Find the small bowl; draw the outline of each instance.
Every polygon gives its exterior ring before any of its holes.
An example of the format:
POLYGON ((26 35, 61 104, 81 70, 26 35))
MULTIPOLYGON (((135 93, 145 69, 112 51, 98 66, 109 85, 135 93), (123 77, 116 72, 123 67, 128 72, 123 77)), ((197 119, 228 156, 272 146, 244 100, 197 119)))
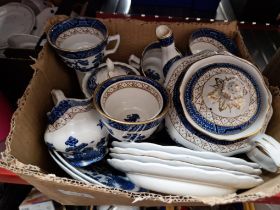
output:
POLYGON ((103 123, 107 128, 110 134, 118 140, 127 141, 137 141, 149 138, 156 129, 163 119, 164 116, 167 112, 169 100, 167 91, 158 83, 146 77, 133 75, 129 75, 127 76, 120 76, 109 79, 104 82, 97 87, 94 94, 94 100, 93 98, 94 105, 101 116, 101 119, 103 123))
POLYGON ((190 51, 194 54, 198 53, 204 50, 225 51, 227 51, 231 53, 236 55, 238 51, 235 42, 231 39, 225 34, 219 31, 213 29, 207 28, 203 28, 197 30, 192 33, 190 38, 189 41, 189 45, 190 51))

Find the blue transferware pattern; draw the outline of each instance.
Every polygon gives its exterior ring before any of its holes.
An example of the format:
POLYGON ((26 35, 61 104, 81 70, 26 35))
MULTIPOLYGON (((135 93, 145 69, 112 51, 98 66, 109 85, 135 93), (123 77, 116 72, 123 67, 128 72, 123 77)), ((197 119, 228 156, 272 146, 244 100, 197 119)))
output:
POLYGON ((137 186, 128 179, 125 174, 118 171, 117 171, 109 166, 106 161, 103 161, 87 167, 85 168, 81 168, 71 165, 70 162, 61 155, 61 153, 50 151, 51 152, 56 156, 59 161, 63 165, 69 169, 71 170, 71 172, 80 177, 91 183, 100 185, 106 187, 114 188, 128 191, 132 191, 136 192, 141 191, 147 191, 137 186))
POLYGON ((261 102, 262 104, 259 90, 257 85, 253 78, 244 70, 241 68, 235 65, 226 63, 218 63, 214 64, 208 65, 198 70, 192 77, 189 81, 186 87, 184 95, 184 103, 185 101, 187 111, 192 119, 200 126, 204 128, 206 130, 212 133, 224 135, 229 135, 236 134, 242 131, 252 124, 257 118, 260 112, 261 102), (210 122, 204 117, 198 111, 195 107, 192 101, 192 91, 194 88, 194 86, 197 82, 200 77, 213 69, 217 69, 215 68, 228 68, 238 72, 241 72, 253 85, 256 91, 257 99, 257 104, 258 104, 256 113, 246 122, 237 126, 223 126, 210 122))
POLYGON ((158 38, 160 45, 165 47, 171 45, 173 42, 174 44, 174 38, 172 33, 171 35, 165 38, 159 39, 158 38))
POLYGON ((208 142, 219 145, 229 145, 244 141, 241 139, 242 140, 229 141, 217 140, 206 135, 195 129, 189 122, 186 118, 180 101, 180 86, 184 76, 184 71, 178 78, 177 82, 175 84, 174 89, 173 100, 174 106, 179 117, 186 129, 194 135, 198 136, 198 137, 207 141, 208 142))
POLYGON ((124 121, 129 122, 138 122, 136 121, 140 120, 140 116, 139 115, 134 113, 134 114, 127 115, 127 116, 124 120, 124 121))
POLYGON ((123 138, 130 141, 138 141, 142 140, 146 138, 145 135, 140 134, 136 133, 125 133, 127 134, 123 135, 123 138))
POLYGON ((160 79, 160 77, 159 72, 158 74, 155 70, 151 69, 147 69, 147 71, 145 71, 145 75, 149 78, 154 79, 152 80, 159 81, 160 79))
MULTIPOLYGON (((105 70, 107 69, 107 65, 103 65, 105 66, 98 67, 92 71, 91 75, 88 78, 86 83, 86 87, 87 95, 93 95, 95 88, 96 90, 97 85, 103 82, 104 81, 97 81, 97 74, 103 70, 105 70)), ((114 67, 118 69, 120 69, 124 71, 124 74, 129 75, 133 75, 136 73, 134 72, 133 72, 132 68, 128 68, 127 66, 115 63, 114 62, 114 67)))
POLYGON ((70 163, 72 165, 76 167, 83 167, 91 164, 92 163, 97 162, 103 159, 104 157, 108 152, 107 145, 107 141, 105 137, 104 137, 100 140, 98 142, 95 149, 91 148, 93 147, 88 147, 88 144, 84 143, 77 145, 79 141, 79 140, 71 136, 70 136, 66 142, 64 143, 69 147, 67 147, 65 152, 68 152, 66 153, 62 153, 62 154, 70 163))
POLYGON ((170 95, 172 100, 170 104, 168 113, 165 118, 165 123, 166 129, 172 140, 181 145, 188 148, 201 151, 209 151, 219 153, 228 156, 235 155, 241 153, 247 152, 252 148, 246 139, 238 141, 229 141, 217 140, 206 135, 200 132, 193 127, 187 120, 184 113, 182 105, 180 101, 180 86, 185 73, 191 64, 199 60, 209 57, 217 55, 217 52, 211 51, 204 51, 191 56, 186 57, 177 62, 172 69, 168 74, 165 83, 165 87, 170 95))
POLYGON ((47 35, 48 41, 52 47, 56 50, 57 54, 60 56, 67 66, 78 71, 85 72, 89 71, 97 67, 101 63, 105 53, 107 54, 114 53, 119 44, 119 36, 112 37, 108 37, 107 27, 100 21, 96 19, 91 18, 79 17, 76 18, 71 18, 56 24, 50 29, 47 35), (58 43, 61 43, 61 41, 77 33, 81 33, 90 34, 99 38, 100 42, 96 43, 96 45, 88 48, 72 50, 62 49, 58 43), (117 40, 117 43, 114 49, 110 50, 110 52, 106 50, 108 40, 117 40))
POLYGON ((179 60, 179 59, 183 57, 180 55, 178 55, 174 57, 167 62, 164 66, 162 72, 163 70, 164 77, 166 77, 168 73, 168 70, 169 72, 171 65, 172 67, 172 64, 179 60))
MULTIPOLYGON (((137 141, 145 139, 143 138, 148 138, 151 134, 157 127, 162 122, 163 118, 156 119, 150 122, 141 124, 130 124, 130 122, 125 123, 125 120, 124 122, 120 122, 112 120, 108 118, 101 116, 101 119, 110 134, 116 138, 118 138, 117 135, 120 134, 120 138, 124 140, 130 140, 137 141), (126 135, 127 132, 133 133, 132 137, 131 135, 126 135)), ((148 78, 136 76, 134 75, 130 75, 126 76, 112 78, 104 83, 103 84, 94 96, 94 100, 100 107, 100 103, 101 97, 106 88, 115 83, 120 81, 127 80, 136 80, 145 82, 155 87, 160 93, 163 99, 163 107, 166 107, 168 104, 168 94, 164 88, 158 83, 148 78)))
POLYGON ((234 41, 226 36, 225 34, 219 31, 213 29, 207 28, 202 28, 204 29, 200 29, 192 33, 190 40, 190 43, 196 39, 200 37, 208 37, 213 39, 217 41, 223 45, 228 51, 229 52, 236 55, 237 53, 238 55, 238 49, 234 41))
MULTIPOLYGON (((51 111, 51 112, 47 114, 48 122, 51 126, 52 125, 67 112, 70 108, 77 107, 86 107, 90 108, 92 107, 91 102, 92 104, 92 99, 78 100, 67 100, 67 99, 59 102, 59 104, 54 107, 51 111)), ((74 113, 73 114, 74 116, 74 113)))

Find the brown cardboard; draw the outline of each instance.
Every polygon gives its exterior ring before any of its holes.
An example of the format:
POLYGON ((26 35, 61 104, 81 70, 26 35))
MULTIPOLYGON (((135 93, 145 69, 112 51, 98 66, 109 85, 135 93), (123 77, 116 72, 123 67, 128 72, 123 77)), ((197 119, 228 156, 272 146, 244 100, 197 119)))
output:
MULTIPOLYGON (((274 178, 269 174, 265 175, 266 182, 260 186, 237 195, 233 194, 225 197, 194 197, 172 196, 150 193, 138 193, 126 192, 115 189, 106 188, 91 184, 87 184, 67 178, 65 173, 61 172, 49 156, 43 139, 43 135, 46 125, 46 119, 45 114, 53 107, 50 93, 51 89, 56 88, 62 89, 68 97, 79 96, 77 81, 73 71, 69 71, 56 55, 49 45, 45 45, 37 61, 33 66, 34 70, 34 75, 31 81, 19 103, 19 107, 12 119, 12 129, 7 140, 7 148, 3 156, 3 161, 0 165, 14 172, 41 191, 49 197, 63 204, 72 205, 90 205, 113 204, 130 205, 153 206, 165 205, 169 204, 190 206, 206 204, 211 205, 238 202, 253 201, 260 198, 268 197, 280 192, 280 175, 274 178)), ((108 26, 110 34, 120 33, 121 37, 121 43, 119 49, 111 58, 114 60, 127 61, 129 55, 133 53, 140 56, 143 49, 148 43, 156 40, 155 33, 155 26, 161 24, 167 24, 172 28, 176 42, 176 46, 183 52, 185 51, 190 33, 197 28, 206 27, 214 28, 224 32, 229 36, 235 39, 240 51, 240 56, 250 60, 250 56, 244 44, 236 23, 232 22, 227 23, 219 22, 211 23, 187 22, 148 22, 132 19, 103 19, 102 21, 108 26)), ((280 110, 275 108, 273 119, 269 126, 268 130, 275 129, 270 133, 274 136, 280 136, 279 127, 280 118, 279 114, 280 110)), ((273 106, 276 108, 279 104, 279 94, 274 94, 273 106)), ((51 23, 57 22, 55 18, 51 23)), ((66 17, 58 17, 62 19, 66 17)))

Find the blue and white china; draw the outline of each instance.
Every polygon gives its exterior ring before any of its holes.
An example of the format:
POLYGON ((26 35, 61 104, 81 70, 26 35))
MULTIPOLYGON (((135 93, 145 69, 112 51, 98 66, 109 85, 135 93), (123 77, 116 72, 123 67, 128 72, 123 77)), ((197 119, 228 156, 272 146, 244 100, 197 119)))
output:
POLYGON ((78 17, 76 18, 71 18, 56 24, 50 28, 47 34, 47 39, 51 46, 55 49, 57 53, 68 66, 73 69, 77 71, 86 72, 91 70, 97 67, 101 63, 103 58, 108 55, 114 53, 118 48, 120 41, 120 36, 119 34, 111 36, 108 36, 108 32, 106 26, 102 22, 98 20, 93 18, 78 17), (113 48, 108 50, 106 48, 108 44, 113 41, 117 42, 113 48))
POLYGON ((262 128, 271 105, 270 94, 266 86, 262 76, 258 69, 246 61, 232 55, 215 55, 197 62, 190 66, 183 79, 180 90, 180 99, 184 112, 186 118, 196 129, 217 140, 227 140, 231 141, 246 138, 259 132, 262 128))
POLYGON ((116 171, 108 165, 105 161, 97 165, 93 165, 85 168, 81 168, 73 166, 70 162, 61 155, 62 154, 53 150, 50 150, 51 157, 57 159, 56 162, 58 161, 60 162, 59 166, 68 174, 73 177, 75 176, 80 178, 78 179, 81 180, 85 180, 86 182, 96 184, 105 187, 115 188, 123 190, 132 191, 144 191, 133 183, 123 174, 117 171, 116 171))
POLYGON ((105 63, 100 64, 97 68, 92 71, 86 73, 81 82, 82 90, 85 96, 89 98, 93 96, 93 93, 98 84, 99 84, 110 78, 117 76, 124 75, 140 75, 139 71, 130 65, 120 62, 114 62, 107 58, 105 63))
POLYGON ((246 152, 250 150, 251 146, 246 139, 233 141, 218 140, 210 137, 202 133, 195 128, 190 123, 186 118, 180 100, 180 93, 179 89, 183 78, 185 73, 191 64, 203 59, 216 55, 217 53, 213 51, 206 51, 194 55, 183 58, 179 60, 173 64, 171 69, 166 78, 164 86, 170 95, 171 101, 170 105, 169 110, 165 118, 165 122, 166 128, 172 140, 173 140, 181 145, 194 150, 203 151, 209 151, 222 154, 226 156, 231 156, 237 154, 246 152))
POLYGON ((49 148, 62 153, 62 154, 72 165, 80 167, 86 166, 93 163, 101 160, 107 154, 108 150, 107 145, 108 133, 100 119, 97 111, 93 108, 92 99, 78 99, 66 98, 61 90, 52 90, 52 94, 55 105, 51 111, 47 114, 48 120, 48 124, 44 136, 45 142, 49 148))
POLYGON ((173 33, 171 29, 168 26, 164 25, 159 25, 156 29, 156 35, 161 47, 162 51, 162 56, 161 60, 162 64, 162 71, 165 78, 169 70, 173 63, 180 59, 182 56, 180 52, 176 49, 174 41, 173 33))
POLYGON ((161 84, 165 83, 164 82, 164 77, 162 69, 162 53, 161 46, 159 42, 153 42, 146 46, 143 52, 142 51, 141 59, 135 56, 136 55, 131 55, 129 59, 131 63, 133 63, 138 66, 138 68, 142 70, 143 75, 158 82, 161 84))
POLYGON ((102 122, 106 127, 111 135, 115 138, 122 141, 140 141, 149 138, 154 132, 162 121, 168 109, 169 99, 168 94, 164 88, 157 82, 143 76, 131 75, 123 76, 114 77, 104 82, 97 87, 95 91, 93 101, 95 106, 101 117, 102 122))
POLYGON ((237 54, 238 52, 237 47, 234 41, 221 32, 213 29, 207 28, 202 28, 193 32, 189 40, 189 45, 190 51, 194 54, 195 54, 204 50, 223 51, 227 51, 233 54, 237 54))

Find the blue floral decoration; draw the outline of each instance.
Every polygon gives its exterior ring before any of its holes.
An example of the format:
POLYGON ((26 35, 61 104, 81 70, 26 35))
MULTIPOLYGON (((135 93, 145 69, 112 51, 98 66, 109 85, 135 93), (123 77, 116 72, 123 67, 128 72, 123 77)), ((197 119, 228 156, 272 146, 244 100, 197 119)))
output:
POLYGON ((140 119, 140 116, 137 114, 129 114, 131 115, 127 115, 127 116, 124 120, 124 121, 129 122, 135 122, 140 119))
POLYGON ((160 79, 160 77, 159 72, 158 74, 155 70, 151 69, 147 69, 147 71, 145 71, 145 75, 150 78, 156 81, 159 81, 160 79))
POLYGON ((127 133, 126 135, 122 136, 123 138, 131 141, 136 141, 145 139, 145 135, 144 135, 137 133, 127 133))

